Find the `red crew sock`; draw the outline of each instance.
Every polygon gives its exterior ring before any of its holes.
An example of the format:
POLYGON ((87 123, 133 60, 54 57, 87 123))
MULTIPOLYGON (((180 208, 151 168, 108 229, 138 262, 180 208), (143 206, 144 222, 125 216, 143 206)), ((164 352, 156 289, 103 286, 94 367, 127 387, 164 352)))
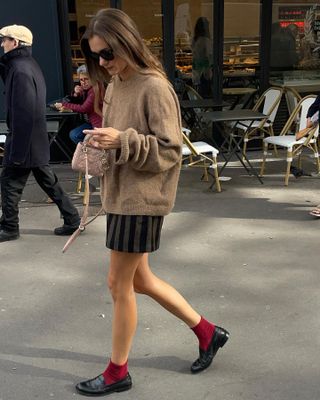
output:
POLYGON ((110 360, 109 364, 105 371, 102 374, 104 378, 106 384, 112 384, 121 380, 125 378, 128 373, 128 362, 120 366, 120 365, 115 364, 110 360))
POLYGON ((202 350, 206 351, 208 348, 215 330, 215 325, 209 322, 201 316, 201 320, 200 321, 195 327, 191 328, 198 338, 199 342, 199 346, 202 350))

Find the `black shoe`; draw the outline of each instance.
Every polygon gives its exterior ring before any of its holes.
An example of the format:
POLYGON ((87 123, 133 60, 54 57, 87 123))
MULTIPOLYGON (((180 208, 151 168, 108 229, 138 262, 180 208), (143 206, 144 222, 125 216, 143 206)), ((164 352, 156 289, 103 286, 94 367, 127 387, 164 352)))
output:
POLYGON ((112 384, 106 384, 103 375, 100 375, 95 378, 85 381, 81 382, 76 385, 76 389, 80 394, 88 396, 98 396, 110 394, 114 392, 120 392, 128 390, 132 387, 132 382, 131 377, 128 372, 126 377, 119 381, 112 384))
POLYGON ((54 229, 54 234, 57 235, 62 236, 66 236, 70 235, 78 229, 80 221, 79 222, 79 223, 73 225, 69 225, 65 224, 62 226, 54 229))
POLYGON ((20 235, 19 236, 19 231, 12 231, 12 232, 1 229, 0 232, 0 242, 11 241, 9 240, 14 240, 18 239, 20 235))
POLYGON ((290 172, 295 176, 293 177, 298 178, 302 176, 303 176, 304 173, 303 170, 294 166, 291 166, 290 168, 290 172))
POLYGON ((229 332, 217 326, 216 327, 209 346, 207 350, 205 351, 199 348, 199 358, 192 364, 191 369, 191 373, 197 373, 202 371, 209 367, 219 348, 222 348, 229 338, 229 332))

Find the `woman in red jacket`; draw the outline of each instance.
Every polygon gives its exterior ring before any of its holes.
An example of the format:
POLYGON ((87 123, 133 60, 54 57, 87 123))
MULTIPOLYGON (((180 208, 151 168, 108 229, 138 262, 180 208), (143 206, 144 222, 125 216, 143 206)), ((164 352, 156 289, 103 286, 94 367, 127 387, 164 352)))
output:
POLYGON ((70 139, 76 144, 84 140, 83 129, 91 129, 102 126, 102 107, 104 94, 99 86, 95 86, 93 87, 87 72, 86 66, 83 65, 78 68, 80 85, 76 85, 72 97, 76 99, 76 102, 68 102, 56 103, 55 106, 58 110, 67 109, 80 113, 85 114, 87 122, 86 122, 70 131, 70 139))

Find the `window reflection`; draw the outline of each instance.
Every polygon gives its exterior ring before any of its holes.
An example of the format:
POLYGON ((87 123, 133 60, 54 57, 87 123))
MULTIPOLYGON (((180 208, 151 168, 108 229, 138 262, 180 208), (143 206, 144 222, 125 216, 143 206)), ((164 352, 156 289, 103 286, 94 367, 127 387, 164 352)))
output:
MULTIPOLYGON (((195 1, 175 0, 175 31, 176 67, 178 76, 182 77, 187 84, 191 86, 203 97, 212 97, 214 74, 219 72, 213 70, 213 61, 215 56, 213 52, 213 31, 214 25, 213 11, 214 1, 195 1)), ((224 82, 225 87, 257 85, 256 70, 259 65, 260 0, 252 0, 248 1, 240 0, 224 1, 224 58, 223 62, 224 82), (250 20, 249 24, 244 21, 250 20)))
POLYGON ((213 1, 190 0, 192 1, 176 0, 175 5, 174 14, 175 18, 174 22, 175 34, 175 60, 177 77, 183 79, 186 84, 196 90, 194 94, 205 98, 212 97, 212 79, 213 73, 212 69, 213 57, 213 46, 212 42, 213 36, 213 23, 212 19, 213 13, 213 1))
POLYGON ((109 7, 109 0, 68 0, 68 20, 69 18, 70 45, 71 55, 74 77, 72 78, 77 79, 76 69, 85 62, 80 47, 80 42, 82 35, 83 35, 90 20, 100 9, 104 8, 109 7))
POLYGON ((152 52, 163 64, 163 55, 162 44, 163 40, 162 27, 162 23, 161 0, 122 0, 122 10, 132 18, 137 25, 140 32, 145 42, 152 52))
POLYGON ((257 70, 259 66, 259 47, 260 15, 260 0, 245 1, 239 0, 225 0, 224 21, 224 87, 236 87, 257 86, 257 70))
POLYGON ((193 85, 200 95, 204 98, 208 98, 212 96, 212 82, 213 50, 213 46, 209 26, 209 20, 205 17, 199 17, 195 24, 192 42, 192 77, 193 85))
POLYGON ((320 8, 319 4, 309 0, 296 4, 298 3, 292 1, 274 0, 273 6, 272 25, 273 30, 270 56, 271 72, 271 76, 277 82, 287 84, 299 81, 319 79, 320 75, 318 71, 320 67, 320 8), (280 50, 282 50, 281 60, 278 59, 280 50))
POLYGON ((281 26, 279 22, 272 23, 271 36, 270 71, 271 76, 273 71, 290 70, 294 69, 298 65, 300 57, 298 48, 297 44, 298 38, 298 29, 296 25, 292 23, 285 26, 281 26))

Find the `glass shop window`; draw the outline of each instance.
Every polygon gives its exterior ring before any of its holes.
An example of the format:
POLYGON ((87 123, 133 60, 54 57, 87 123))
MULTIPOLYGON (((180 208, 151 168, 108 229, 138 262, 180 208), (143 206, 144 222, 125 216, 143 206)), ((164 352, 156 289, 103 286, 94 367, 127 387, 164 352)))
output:
POLYGON ((122 10, 132 18, 136 24, 147 46, 151 49, 152 53, 158 57, 161 62, 163 62, 163 57, 162 44, 163 40, 162 27, 162 21, 161 0, 122 0, 122 10))
POLYGON ((293 87, 300 92, 309 92, 319 91, 320 85, 320 5, 314 1, 306 0, 299 2, 280 0, 274 0, 272 12, 272 30, 270 56, 270 76, 271 82, 293 87))

